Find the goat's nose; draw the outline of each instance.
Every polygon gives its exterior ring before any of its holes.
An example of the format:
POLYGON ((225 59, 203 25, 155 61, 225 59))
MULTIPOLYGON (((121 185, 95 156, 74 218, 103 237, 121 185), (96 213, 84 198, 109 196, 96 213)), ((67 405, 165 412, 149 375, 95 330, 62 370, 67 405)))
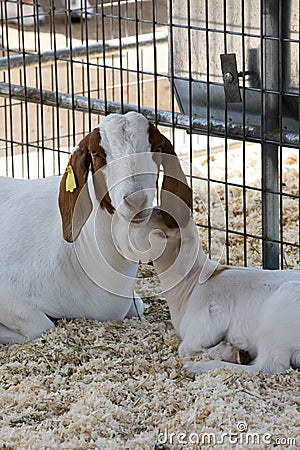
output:
POLYGON ((142 191, 138 191, 125 196, 124 195, 124 200, 131 208, 138 209, 144 206, 147 200, 146 194, 142 191))

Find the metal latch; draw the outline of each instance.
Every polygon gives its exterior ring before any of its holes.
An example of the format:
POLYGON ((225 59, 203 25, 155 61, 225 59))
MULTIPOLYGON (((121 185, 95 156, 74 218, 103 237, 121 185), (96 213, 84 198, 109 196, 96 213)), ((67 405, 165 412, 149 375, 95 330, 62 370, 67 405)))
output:
POLYGON ((225 99, 226 103, 234 103, 242 101, 239 88, 238 79, 237 65, 236 60, 236 54, 232 53, 232 54, 220 54, 221 60, 221 64, 223 76, 224 85, 225 99))

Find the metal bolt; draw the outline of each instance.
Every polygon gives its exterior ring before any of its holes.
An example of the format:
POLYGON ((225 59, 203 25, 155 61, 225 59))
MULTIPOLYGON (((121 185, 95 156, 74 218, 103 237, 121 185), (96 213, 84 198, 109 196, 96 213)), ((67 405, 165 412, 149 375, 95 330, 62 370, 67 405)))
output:
POLYGON ((225 73, 224 74, 224 82, 228 83, 232 83, 234 81, 234 77, 232 73, 231 72, 227 72, 225 73))

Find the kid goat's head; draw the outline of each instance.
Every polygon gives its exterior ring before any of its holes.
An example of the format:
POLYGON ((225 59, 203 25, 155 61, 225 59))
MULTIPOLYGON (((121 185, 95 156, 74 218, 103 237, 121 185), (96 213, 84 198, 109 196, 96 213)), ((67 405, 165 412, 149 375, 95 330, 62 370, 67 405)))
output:
POLYGON ((148 122, 144 116, 135 112, 130 112, 124 115, 118 114, 112 114, 104 118, 100 125, 82 139, 71 155, 66 171, 60 183, 59 204, 62 220, 64 239, 69 242, 75 241, 93 209, 93 204, 89 193, 87 180, 90 168, 93 175, 93 182, 96 198, 102 208, 106 209, 109 214, 116 214, 132 224, 136 225, 145 222, 151 214, 156 191, 160 164, 164 169, 164 176, 161 193, 161 207, 166 225, 172 228, 178 226, 178 222, 187 223, 192 202, 192 194, 170 141, 163 136, 153 124, 148 122))

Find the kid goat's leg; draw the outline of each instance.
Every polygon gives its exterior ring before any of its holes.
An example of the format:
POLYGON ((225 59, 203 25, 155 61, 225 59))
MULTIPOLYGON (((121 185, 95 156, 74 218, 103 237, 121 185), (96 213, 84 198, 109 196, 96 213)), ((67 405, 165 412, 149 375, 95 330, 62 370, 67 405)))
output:
POLYGON ((233 367, 239 370, 245 370, 253 372, 263 371, 270 373, 281 373, 285 371, 292 365, 298 365, 300 361, 300 331, 299 327, 300 319, 300 282, 287 282, 282 285, 273 295, 268 298, 262 308, 261 314, 257 329, 254 337, 257 347, 257 357, 251 365, 237 365, 229 362, 213 360, 209 361, 189 362, 184 367, 189 371, 195 373, 202 373, 214 369, 224 367, 233 367))

